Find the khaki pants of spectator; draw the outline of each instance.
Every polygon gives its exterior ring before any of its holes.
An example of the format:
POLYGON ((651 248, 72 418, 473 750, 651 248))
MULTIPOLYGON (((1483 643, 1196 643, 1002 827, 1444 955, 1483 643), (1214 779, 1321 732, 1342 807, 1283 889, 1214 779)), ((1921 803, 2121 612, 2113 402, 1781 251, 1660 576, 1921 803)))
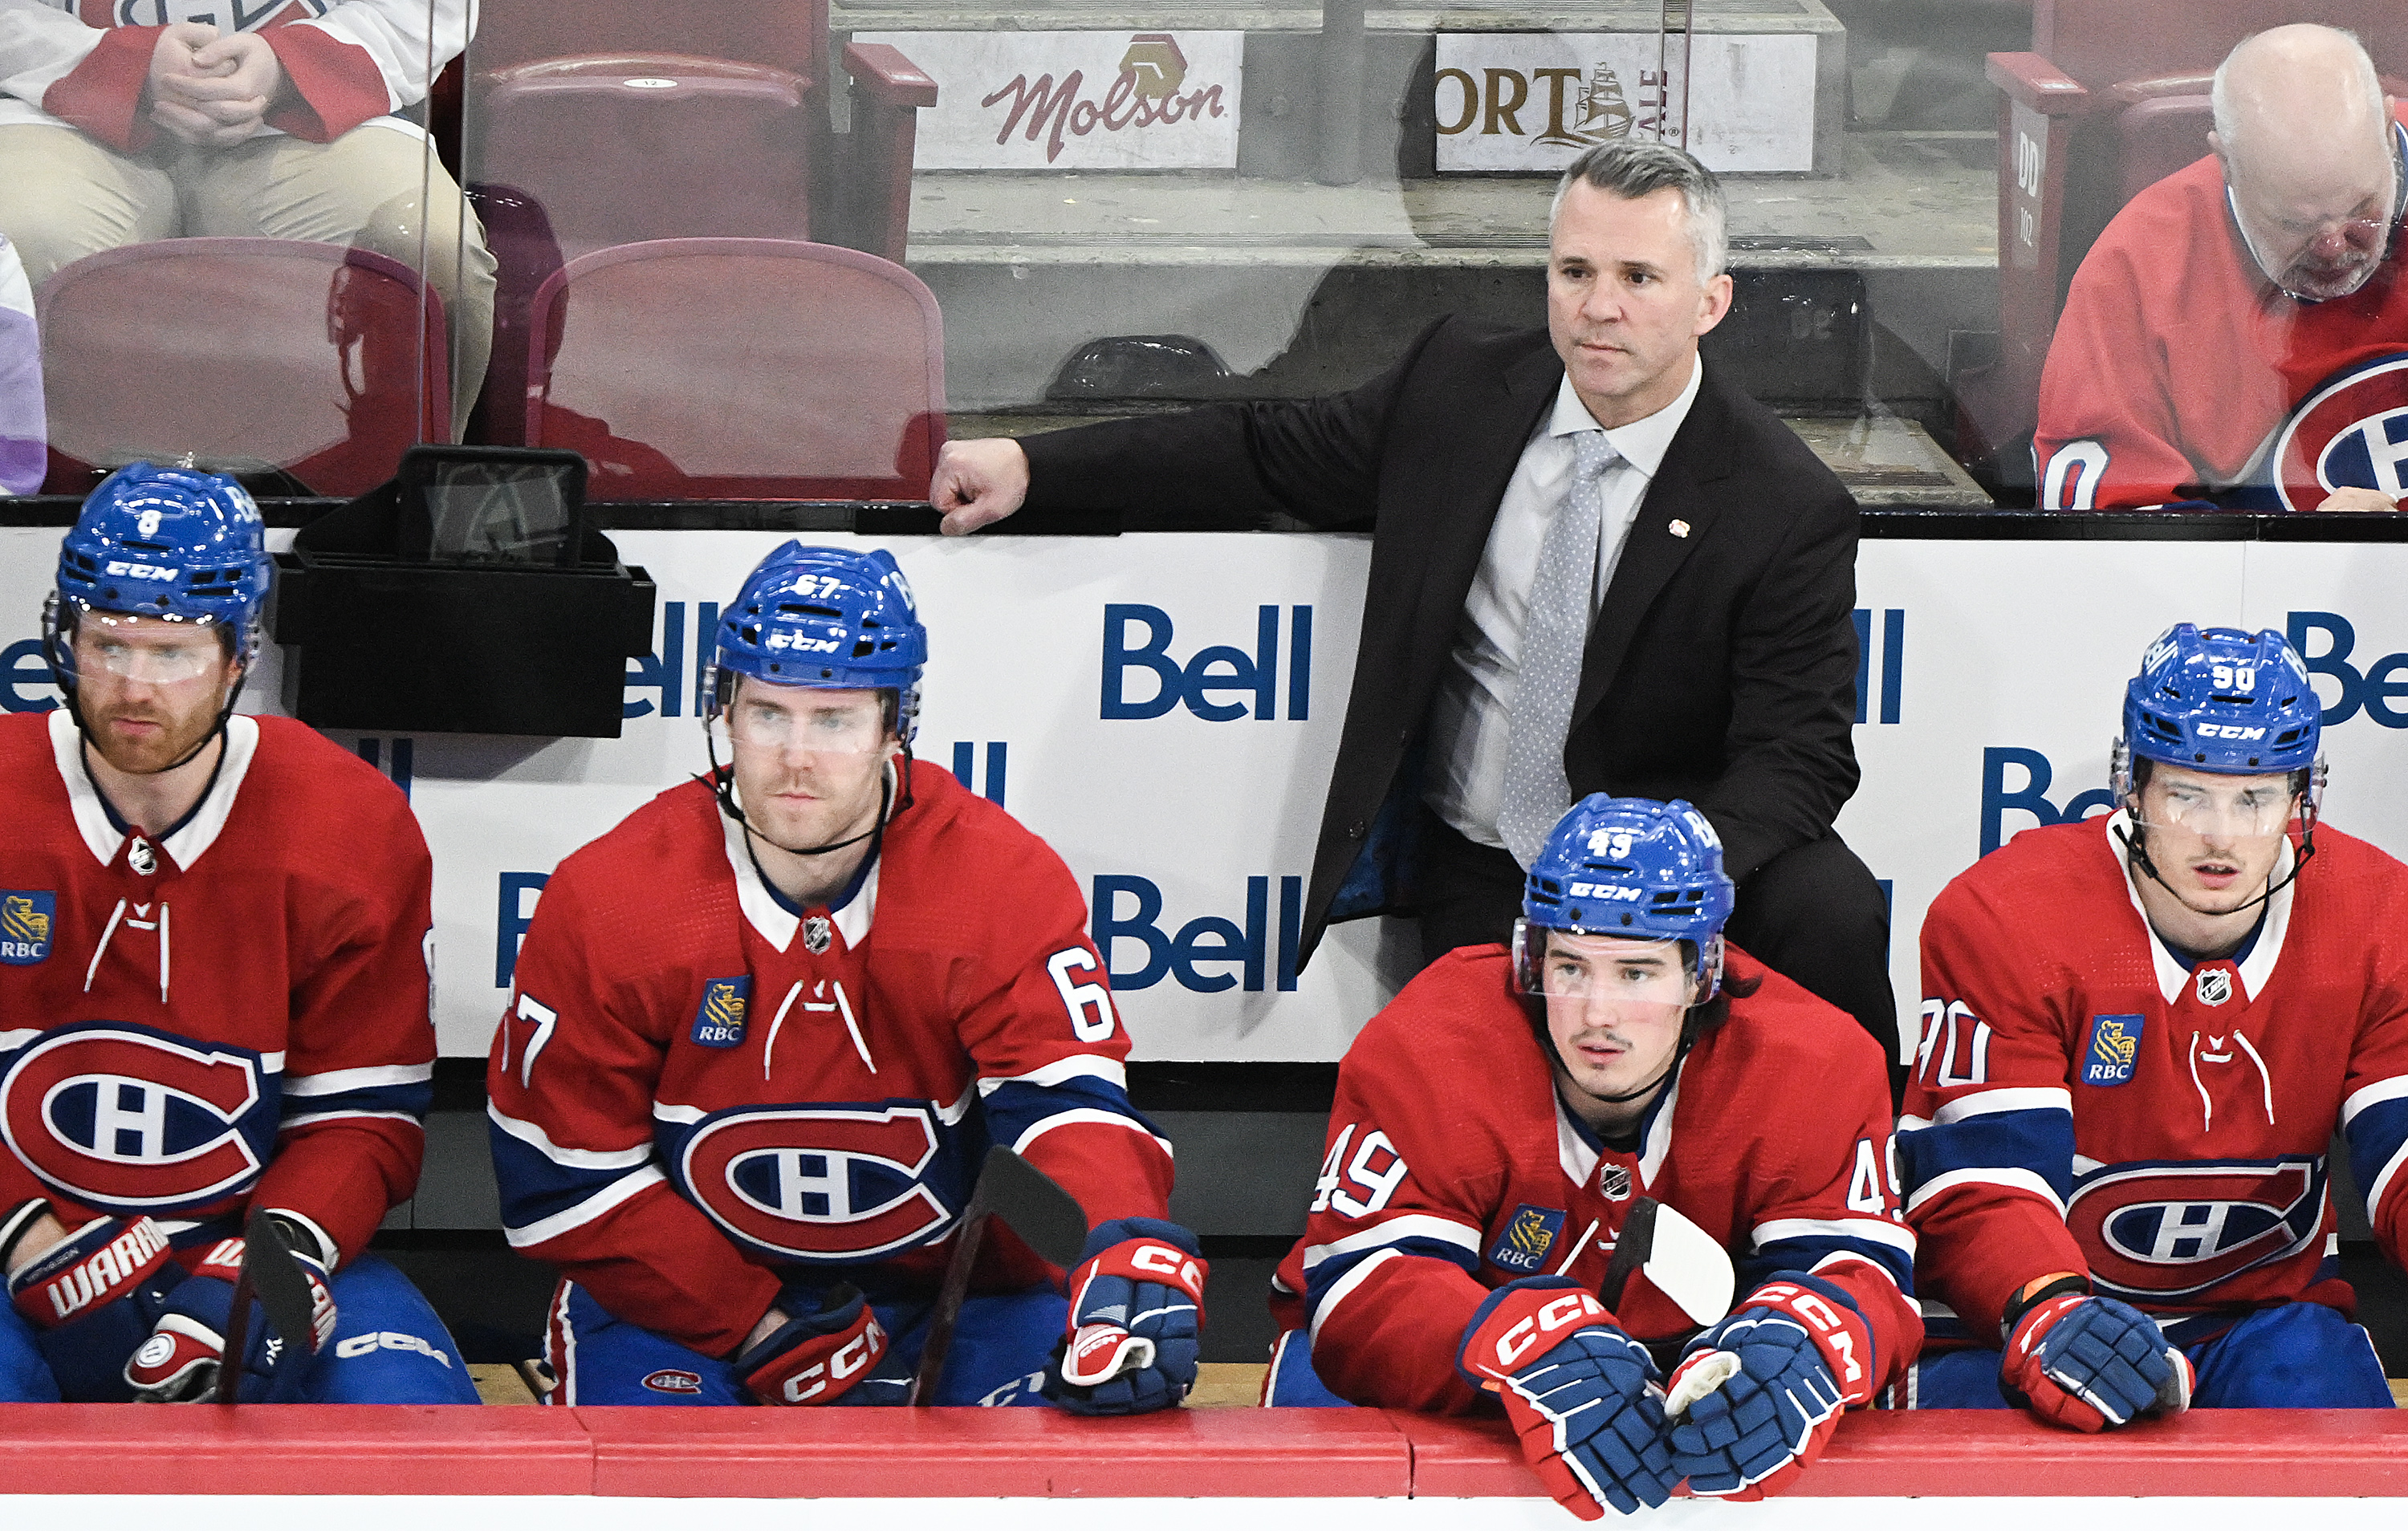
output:
POLYGON ((179 236, 259 236, 326 242, 366 249, 423 272, 445 302, 453 377, 452 436, 457 440, 481 384, 492 342, 495 264, 478 222, 464 206, 456 185, 420 136, 383 126, 363 125, 322 146, 285 136, 261 136, 227 150, 198 148, 171 139, 138 155, 121 154, 76 129, 44 124, 0 125, 0 230, 14 243, 36 287, 59 267, 103 250, 179 236))

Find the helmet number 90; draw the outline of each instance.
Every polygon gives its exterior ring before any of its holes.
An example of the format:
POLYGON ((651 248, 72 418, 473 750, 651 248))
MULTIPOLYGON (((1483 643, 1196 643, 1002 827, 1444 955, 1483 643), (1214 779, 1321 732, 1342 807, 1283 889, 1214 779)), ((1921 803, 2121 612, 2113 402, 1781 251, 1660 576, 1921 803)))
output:
POLYGON ((2255 690, 2255 666, 2219 664, 2212 665, 2212 684, 2216 691, 2248 693, 2255 690))
POLYGON ((1075 946, 1054 953, 1045 966, 1067 1009, 1075 1037, 1082 1042, 1100 1042, 1112 1036, 1114 1019, 1108 988, 1097 981, 1072 982, 1071 972, 1096 973, 1098 960, 1086 947, 1075 946))

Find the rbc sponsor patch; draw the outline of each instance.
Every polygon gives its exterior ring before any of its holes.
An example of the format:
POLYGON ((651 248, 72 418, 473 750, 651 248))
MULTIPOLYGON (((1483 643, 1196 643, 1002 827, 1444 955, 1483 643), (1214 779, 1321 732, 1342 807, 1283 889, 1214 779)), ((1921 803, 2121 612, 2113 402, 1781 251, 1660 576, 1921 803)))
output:
POLYGON ((2334 488, 2372 488, 2396 499, 2408 493, 2408 355, 2394 354, 2372 358, 2332 379, 2297 408, 2279 434, 2272 460, 2276 491, 2285 510, 2314 510, 2334 488))
POLYGON ((40 963, 50 954, 51 931, 55 911, 55 892, 47 891, 0 890, 0 965, 27 966, 40 963))
POLYGON ((752 980, 749 975, 708 980, 693 1023, 692 1039, 696 1045, 722 1050, 740 1045, 745 1036, 752 980))
POLYGON ((1562 1210, 1524 1204, 1518 1206, 1498 1237, 1486 1258, 1495 1266, 1527 1274, 1538 1270, 1554 1240, 1565 1224, 1567 1214, 1562 1210))
POLYGON ((2094 1016, 2088 1046, 2085 1051, 2081 1082, 2096 1087, 2112 1087, 2126 1083, 2133 1077, 2143 1020, 2141 1014, 2105 1014, 2094 1016))

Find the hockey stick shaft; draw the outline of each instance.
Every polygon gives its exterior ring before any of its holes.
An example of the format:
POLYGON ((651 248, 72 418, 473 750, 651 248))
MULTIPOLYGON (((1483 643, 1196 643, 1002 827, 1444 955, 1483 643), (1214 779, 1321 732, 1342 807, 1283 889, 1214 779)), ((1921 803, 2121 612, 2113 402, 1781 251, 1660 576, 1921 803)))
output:
POLYGON ((973 1268, 983 1238, 988 1216, 988 1184, 983 1171, 961 1220, 929 1320, 911 1391, 913 1407, 932 1406, 973 1268))

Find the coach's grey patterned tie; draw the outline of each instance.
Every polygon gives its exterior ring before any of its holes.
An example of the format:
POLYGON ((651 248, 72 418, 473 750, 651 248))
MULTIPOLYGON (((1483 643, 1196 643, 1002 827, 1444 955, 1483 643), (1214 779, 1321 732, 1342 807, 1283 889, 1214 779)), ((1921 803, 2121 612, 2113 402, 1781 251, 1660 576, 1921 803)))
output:
POLYGON ((1588 430, 1574 436, 1575 465, 1565 501, 1543 537, 1521 641, 1518 685, 1512 703, 1498 833, 1518 864, 1528 868, 1570 802, 1562 756, 1589 627, 1602 517, 1601 474, 1620 456, 1599 430, 1588 430))

